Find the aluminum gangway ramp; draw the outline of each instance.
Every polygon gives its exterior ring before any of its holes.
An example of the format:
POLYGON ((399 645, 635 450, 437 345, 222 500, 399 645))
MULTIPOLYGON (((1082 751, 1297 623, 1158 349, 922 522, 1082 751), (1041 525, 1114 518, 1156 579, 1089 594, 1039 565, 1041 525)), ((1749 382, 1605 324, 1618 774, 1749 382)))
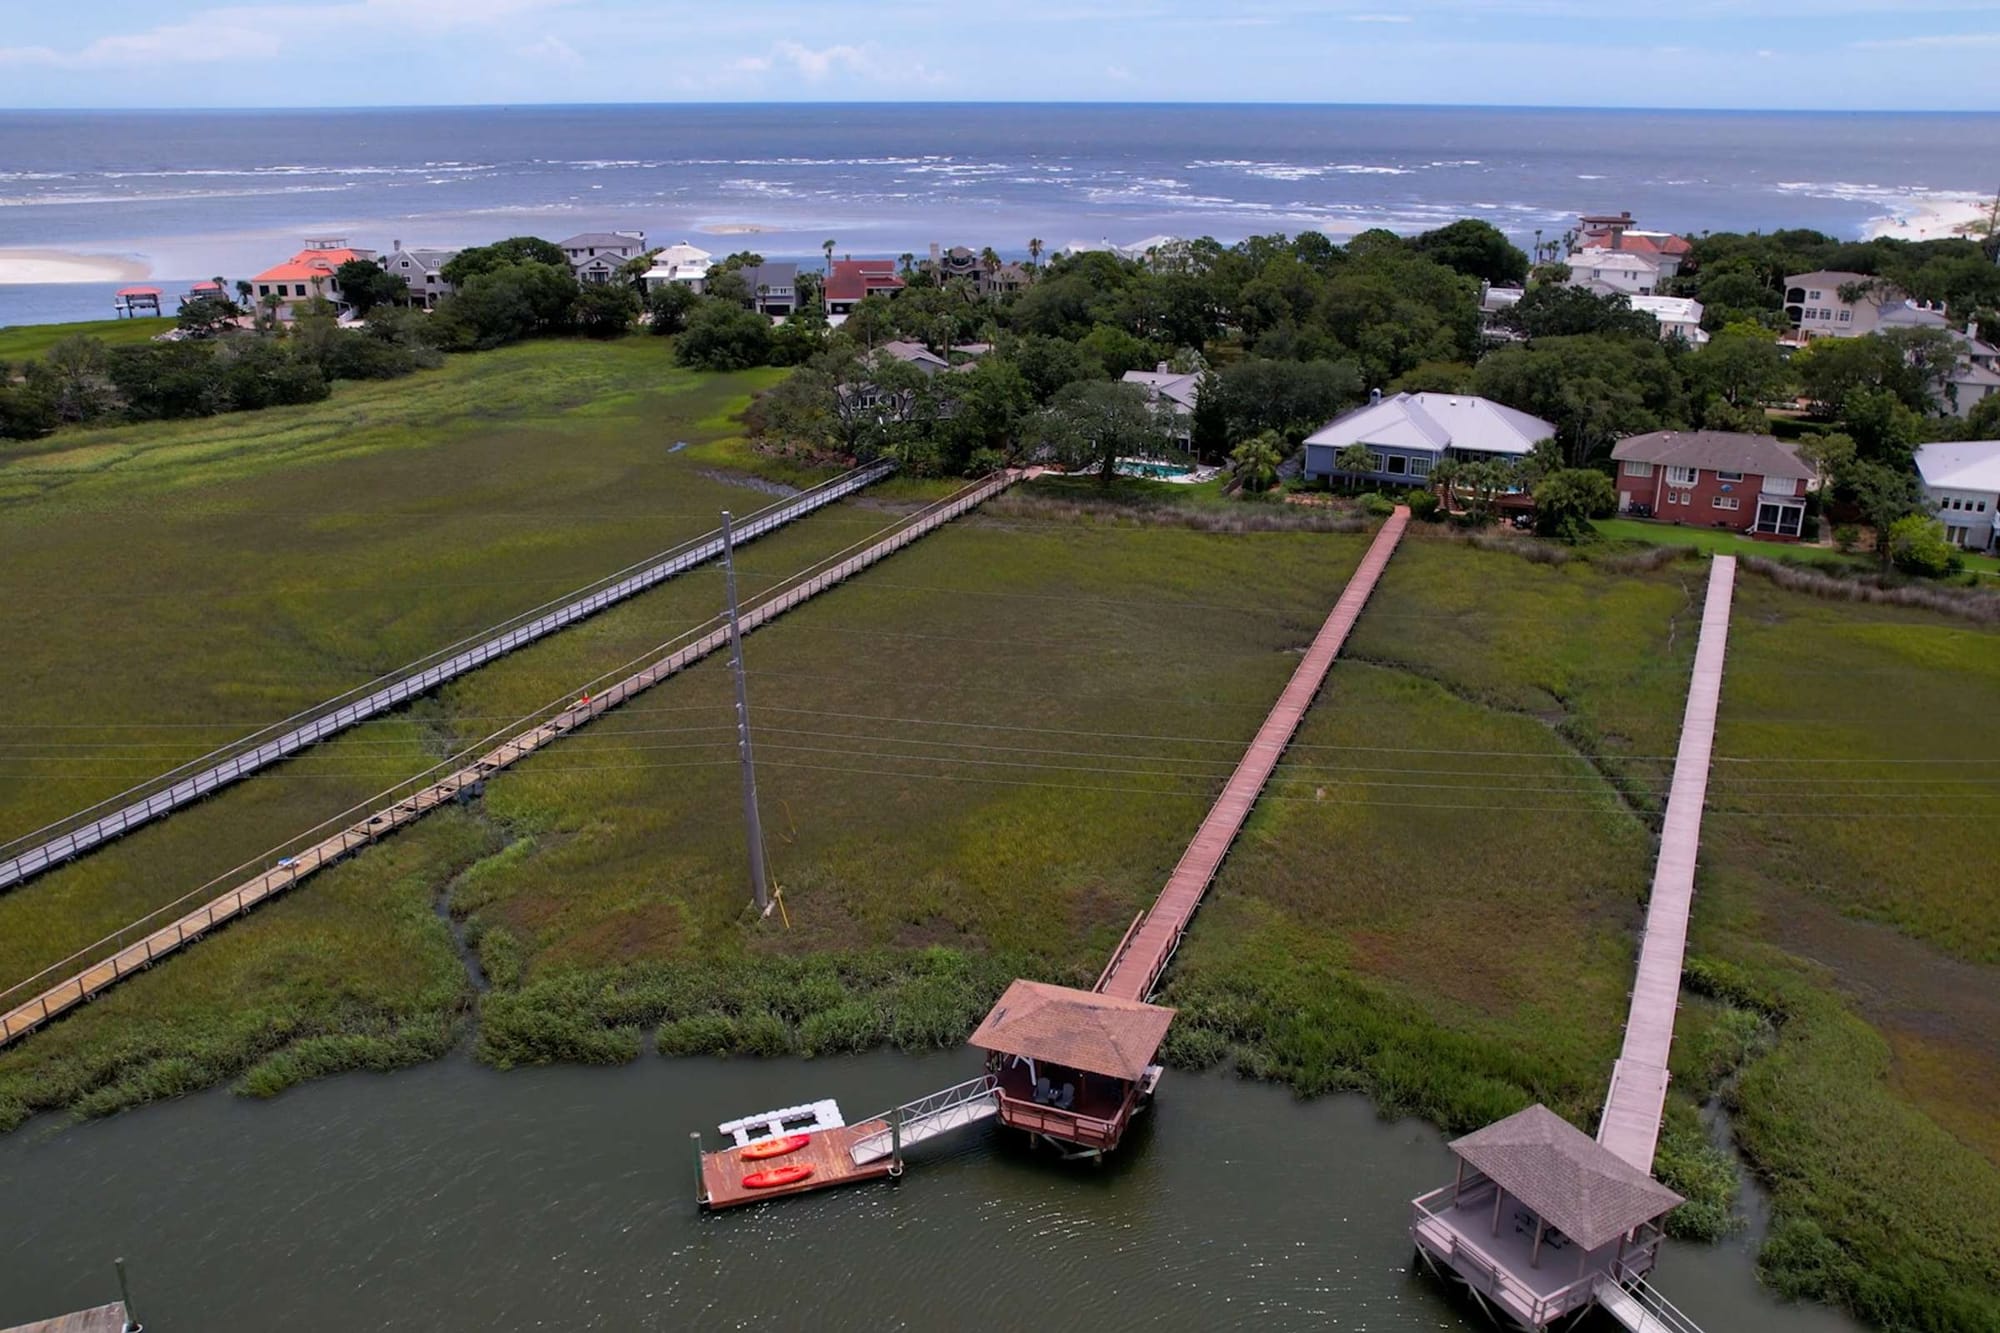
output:
POLYGON ((1593 1292, 1597 1302, 1611 1318, 1633 1333, 1703 1333, 1700 1328, 1642 1279, 1627 1288, 1604 1278, 1595 1285, 1593 1292))
POLYGON ((897 1128, 885 1128, 855 1142, 849 1150, 856 1166, 878 1161, 901 1148, 949 1133, 998 1115, 997 1078, 989 1073, 867 1119, 897 1128))
POLYGON ((1377 534, 1324 623, 1150 909, 1126 936, 1094 987, 1103 994, 1142 1002, 1152 993, 1225 856, 1312 703, 1411 520, 1408 508, 1399 505, 1377 534))
POLYGON ((1716 556, 1712 560, 1699 636, 1620 1056, 1615 1064, 1597 1138, 1602 1145, 1639 1170, 1651 1174, 1663 1112, 1701 830, 1723 674, 1736 565, 1734 557, 1716 556))
MULTIPOLYGON (((0 847, 0 852, 18 852, 0 860, 0 891, 8 888, 236 782, 363 721, 373 718, 464 674, 721 556, 724 542, 718 530, 575 593, 555 609, 490 628, 485 639, 467 648, 456 645, 371 684, 378 687, 362 695, 353 690, 286 720, 297 724, 272 737, 270 727, 145 782, 125 794, 156 787, 141 798, 86 822, 106 801, 0 847), (28 840, 63 830, 30 847, 28 840)), ((750 516, 734 531, 734 543, 742 545, 861 490, 888 475, 897 464, 887 461, 869 464, 750 516)))

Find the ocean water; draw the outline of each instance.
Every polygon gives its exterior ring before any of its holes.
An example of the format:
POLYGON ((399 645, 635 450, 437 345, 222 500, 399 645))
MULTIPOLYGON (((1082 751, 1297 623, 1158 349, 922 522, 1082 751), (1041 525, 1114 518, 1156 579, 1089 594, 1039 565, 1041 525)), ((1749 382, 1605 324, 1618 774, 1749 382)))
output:
MULTIPOLYGON (((1336 106, 835 104, 191 112, 0 112, 0 246, 137 256, 165 286, 192 276, 243 277, 290 254, 304 235, 342 235, 359 245, 463 245, 528 231, 555 239, 579 230, 644 229, 657 244, 686 238, 717 252, 753 247, 770 257, 818 257, 824 239, 851 254, 923 253, 932 241, 1023 253, 1031 236, 1054 248, 1169 234, 1234 240, 1249 234, 1318 228, 1340 237, 1374 226, 1414 232, 1464 216, 1485 218, 1520 240, 1563 231, 1580 211, 1631 209, 1644 225, 1686 231, 1806 226, 1858 236, 1874 218, 1899 215, 1928 192, 1990 192, 2000 181, 2000 115, 1681 112, 1336 106)), ((111 284, 0 285, 0 324, 108 315, 111 284)))

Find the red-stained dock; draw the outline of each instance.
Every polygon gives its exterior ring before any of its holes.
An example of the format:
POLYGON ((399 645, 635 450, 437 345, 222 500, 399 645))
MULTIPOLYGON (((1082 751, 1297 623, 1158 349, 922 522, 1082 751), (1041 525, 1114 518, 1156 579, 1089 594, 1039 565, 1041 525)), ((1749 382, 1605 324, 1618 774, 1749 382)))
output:
POLYGON ((806 1146, 780 1157, 745 1162, 739 1147, 701 1154, 701 1205, 716 1210, 890 1176, 900 1171, 900 1164, 887 1155, 857 1166, 854 1159, 856 1146, 889 1130, 886 1121, 871 1119, 860 1124, 813 1131, 806 1146), (750 1190, 741 1183, 745 1177, 756 1172, 789 1165, 812 1166, 812 1174, 792 1185, 750 1190))
POLYGON ((1399 506, 1379 531, 1336 604, 1149 911, 1123 941, 1095 987, 1105 995, 1144 1001, 1153 991, 1207 889, 1269 777, 1291 741, 1410 522, 1408 508, 1399 506))

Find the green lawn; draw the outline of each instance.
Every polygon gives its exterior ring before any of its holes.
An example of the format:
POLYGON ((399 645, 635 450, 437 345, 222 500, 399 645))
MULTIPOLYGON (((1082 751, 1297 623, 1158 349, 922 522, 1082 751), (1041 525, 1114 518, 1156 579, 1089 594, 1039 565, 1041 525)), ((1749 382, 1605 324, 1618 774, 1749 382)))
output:
POLYGON ((1732 532, 1636 519, 1600 519, 1593 523, 1600 535, 1610 540, 1640 543, 1648 546, 1681 545, 1693 546, 1709 554, 1749 555, 1772 559, 1787 559, 1832 566, 1865 567, 1865 562, 1823 547, 1753 540, 1732 532))
POLYGON ((175 320, 167 317, 156 317, 0 327, 0 362, 16 362, 43 355, 55 343, 68 336, 87 335, 113 345, 142 342, 176 326, 175 320))

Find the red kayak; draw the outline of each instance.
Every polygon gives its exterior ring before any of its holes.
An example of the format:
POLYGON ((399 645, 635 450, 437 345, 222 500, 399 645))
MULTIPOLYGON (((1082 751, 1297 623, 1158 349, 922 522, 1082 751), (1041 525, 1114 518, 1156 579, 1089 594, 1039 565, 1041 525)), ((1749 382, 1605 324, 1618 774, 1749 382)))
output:
POLYGON ((789 1154, 805 1147, 810 1141, 810 1135, 798 1134, 760 1141, 749 1145, 739 1151, 739 1158, 747 1161, 768 1159, 789 1154))
POLYGON ((790 1164, 751 1174, 742 1178, 741 1184, 748 1189, 769 1189, 797 1183, 811 1176, 814 1172, 814 1167, 807 1164, 790 1164))

